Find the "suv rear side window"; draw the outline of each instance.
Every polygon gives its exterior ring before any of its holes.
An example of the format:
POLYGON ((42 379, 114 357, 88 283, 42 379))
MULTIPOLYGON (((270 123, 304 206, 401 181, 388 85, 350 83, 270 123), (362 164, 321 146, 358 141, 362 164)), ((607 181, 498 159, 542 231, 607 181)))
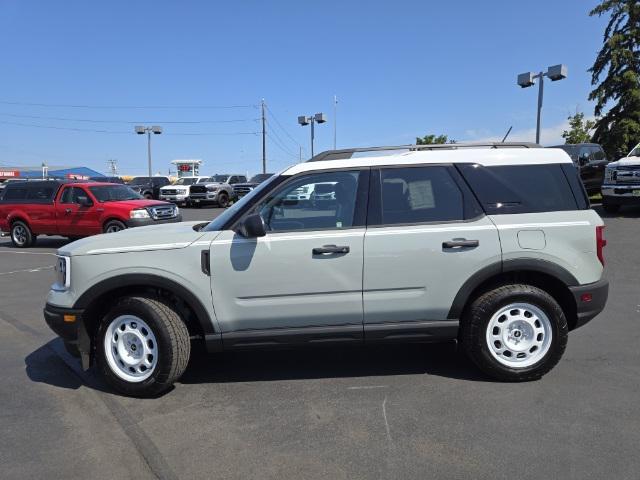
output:
POLYGON ((385 168, 380 170, 381 225, 386 225, 452 221, 464 219, 464 201, 462 193, 448 171, 447 167, 439 166, 425 166, 423 167, 397 168, 385 168))
POLYGON ((568 180, 560 164, 492 166, 487 167, 475 164, 458 164, 459 169, 480 201, 487 214, 508 214, 574 210, 579 208, 568 180))
POLYGON ((13 186, 7 185, 5 193, 3 197, 4 201, 13 200, 26 200, 27 196, 27 187, 23 185, 17 186, 13 186))

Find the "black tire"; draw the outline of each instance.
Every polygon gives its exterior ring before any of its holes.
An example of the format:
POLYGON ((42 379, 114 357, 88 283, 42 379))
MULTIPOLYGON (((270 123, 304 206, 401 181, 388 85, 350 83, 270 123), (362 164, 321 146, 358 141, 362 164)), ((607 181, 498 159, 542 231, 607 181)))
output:
POLYGON ((10 235, 13 246, 17 248, 27 248, 31 246, 35 243, 36 237, 26 223, 19 220, 15 220, 11 225, 10 235))
POLYGON ((620 210, 621 206, 620 204, 616 204, 610 203, 603 199, 603 201, 602 205, 605 212, 613 214, 618 212, 620 210))
POLYGON ((492 378, 502 381, 516 382, 537 380, 550 371, 559 361, 563 354, 566 347, 568 336, 568 327, 565 315, 559 304, 546 292, 536 287, 522 284, 514 284, 499 287, 482 294, 475 299, 465 311, 463 315, 461 331, 461 340, 464 351, 479 368, 492 378), (532 305, 542 311, 549 320, 551 332, 551 341, 547 352, 538 360, 530 366, 514 368, 498 362, 490 351, 486 336, 491 318, 501 309, 513 303, 524 303, 532 305))
POLYGON ((144 198, 149 200, 153 199, 153 195, 151 193, 147 192, 143 194, 144 198))
POLYGON ((218 195, 217 202, 219 207, 222 208, 226 208, 229 204, 229 197, 226 192, 222 192, 218 195))
POLYGON ((169 389, 183 374, 189 361, 191 348, 189 334, 186 326, 179 315, 171 305, 163 300, 141 296, 123 297, 118 302, 101 321, 99 327, 96 339, 97 365, 106 382, 115 390, 128 396, 141 397, 153 397, 169 389), (143 381, 135 382, 124 380, 110 366, 105 354, 105 335, 111 322, 122 315, 132 315, 140 318, 151 328, 157 342, 158 359, 152 374, 143 381))
POLYGON ((85 237, 80 236, 69 236, 67 237, 71 242, 81 239, 85 237))
POLYGON ((112 233, 126 229, 127 227, 124 223, 118 220, 108 220, 103 227, 103 232, 106 233, 112 233))

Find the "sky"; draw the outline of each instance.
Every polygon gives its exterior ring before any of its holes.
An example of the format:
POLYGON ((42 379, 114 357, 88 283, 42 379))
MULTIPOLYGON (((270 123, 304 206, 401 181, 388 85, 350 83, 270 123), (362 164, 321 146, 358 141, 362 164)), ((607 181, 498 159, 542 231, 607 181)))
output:
POLYGON ((84 165, 105 173, 108 159, 117 159, 120 174, 145 174, 147 158, 147 139, 134 133, 135 124, 163 126, 164 134, 152 137, 153 171, 167 174, 171 159, 203 159, 202 173, 256 173, 262 168, 260 101, 267 104, 267 170, 278 171, 310 153, 310 128, 297 125, 297 116, 325 112, 328 122, 316 126, 315 153, 332 148, 336 128, 338 148, 414 143, 416 135, 445 134, 458 141, 500 140, 510 126, 514 127, 508 140, 535 141, 537 87, 522 89, 516 85, 516 74, 561 63, 568 66, 568 79, 545 83, 541 144, 558 144, 568 116, 578 110, 592 117, 593 105, 587 100, 591 85, 590 67, 601 44, 606 19, 587 16, 596 0, 480 1, 279 1, 242 0, 230 1, 63 1, 0 0, 0 166, 84 165))

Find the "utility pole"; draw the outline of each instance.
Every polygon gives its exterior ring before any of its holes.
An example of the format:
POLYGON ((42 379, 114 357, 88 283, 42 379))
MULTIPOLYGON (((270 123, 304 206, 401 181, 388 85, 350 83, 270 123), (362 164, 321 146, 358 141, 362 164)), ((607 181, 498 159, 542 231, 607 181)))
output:
POLYGON ((261 104, 261 111, 262 133, 262 173, 266 173, 266 131, 265 127, 266 123, 265 118, 265 103, 263 98, 261 104))
POLYGON ((108 169, 109 173, 110 171, 110 176, 117 176, 117 160, 115 159, 109 159, 107 162, 109 168, 108 169))
POLYGON ((333 149, 336 150, 337 129, 337 106, 338 100, 337 102, 337 97, 334 93, 334 134, 333 149))

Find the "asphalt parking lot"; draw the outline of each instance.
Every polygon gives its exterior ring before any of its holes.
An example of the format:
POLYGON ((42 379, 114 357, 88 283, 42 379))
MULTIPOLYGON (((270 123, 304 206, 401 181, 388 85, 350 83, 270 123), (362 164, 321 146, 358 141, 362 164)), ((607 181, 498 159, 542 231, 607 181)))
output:
MULTIPOLYGON (((53 237, 39 239, 36 248, 13 250, 7 237, 0 239, 0 422, 0 466, 2 478, 333 478, 505 478, 638 479, 640 434, 640 248, 640 210, 627 210, 606 219, 608 245, 605 250, 611 292, 606 310, 587 326, 572 333, 564 358, 553 371, 537 383, 503 384, 487 380, 450 344, 445 345, 225 353, 201 357, 191 364, 176 388, 158 399, 142 400, 112 395, 92 371, 83 372, 44 323, 41 312, 52 277, 53 252, 67 240, 53 237)), ((183 209, 185 220, 213 218, 220 209, 183 209)))

